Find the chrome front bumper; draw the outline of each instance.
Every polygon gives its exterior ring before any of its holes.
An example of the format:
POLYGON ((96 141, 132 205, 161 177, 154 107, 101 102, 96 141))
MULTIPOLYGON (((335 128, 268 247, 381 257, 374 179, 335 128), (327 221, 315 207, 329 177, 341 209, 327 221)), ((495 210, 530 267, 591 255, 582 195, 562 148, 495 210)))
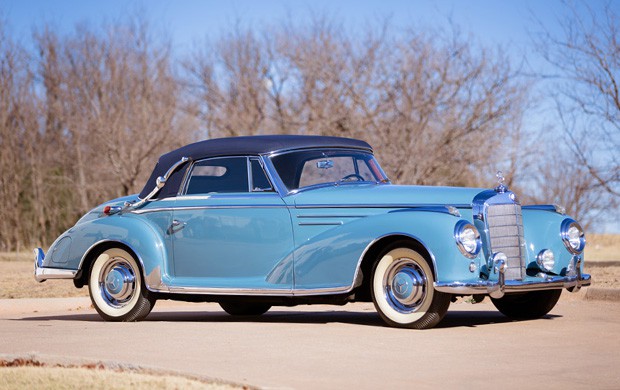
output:
POLYGON ((34 248, 34 277, 37 282, 42 282, 48 279, 74 279, 77 272, 77 270, 54 268, 43 267, 43 263, 45 256, 44 251, 40 248, 34 248))
POLYGON ((462 282, 457 281, 453 282, 437 282, 433 284, 436 291, 458 295, 468 295, 487 294, 494 298, 501 298, 507 293, 527 292, 529 291, 559 289, 565 288, 572 292, 577 292, 582 287, 591 285, 591 275, 581 273, 581 258, 575 255, 571 261, 572 271, 565 276, 552 276, 529 278, 526 280, 505 280, 504 274, 505 270, 505 264, 499 264, 495 267, 498 274, 498 281, 479 280, 462 282))

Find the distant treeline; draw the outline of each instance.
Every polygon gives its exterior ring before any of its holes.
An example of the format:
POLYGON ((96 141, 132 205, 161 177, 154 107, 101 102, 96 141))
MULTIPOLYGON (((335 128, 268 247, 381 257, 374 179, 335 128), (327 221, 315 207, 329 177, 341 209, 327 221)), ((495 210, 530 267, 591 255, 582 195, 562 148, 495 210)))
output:
MULTIPOLYGON (((27 245, 47 245, 86 211, 105 200, 139 191, 160 154, 198 139, 255 134, 318 134, 361 138, 371 143, 391 180, 399 184, 490 186, 497 168, 506 171, 509 185, 517 189, 521 183, 532 184, 532 174, 547 186, 555 165, 550 156, 542 162, 530 158, 536 143, 520 124, 531 102, 531 80, 521 76, 509 59, 500 49, 480 47, 454 28, 450 32, 393 29, 388 23, 369 27, 361 33, 348 33, 340 24, 323 17, 299 26, 290 21, 253 29, 233 26, 230 31, 190 53, 175 53, 173 43, 154 31, 142 17, 97 27, 80 25, 68 34, 44 25, 26 39, 16 39, 6 21, 0 23, 0 251, 20 249, 27 245)), ((552 201, 565 189, 562 184, 556 193, 528 188, 522 192, 543 201, 552 201)), ((579 214, 579 199, 565 206, 579 214)))

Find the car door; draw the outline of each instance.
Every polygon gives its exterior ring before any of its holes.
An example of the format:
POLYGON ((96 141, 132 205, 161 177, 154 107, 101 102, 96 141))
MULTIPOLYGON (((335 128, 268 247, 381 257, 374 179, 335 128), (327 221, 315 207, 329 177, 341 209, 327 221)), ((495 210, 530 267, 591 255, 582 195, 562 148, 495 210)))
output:
POLYGON ((293 282, 293 237, 290 214, 284 203, 267 179, 258 157, 224 157, 199 160, 190 169, 182 194, 176 198, 173 214, 173 221, 169 229, 173 244, 173 259, 174 285, 193 287, 208 293, 231 293, 240 292, 275 293, 291 291, 293 282))

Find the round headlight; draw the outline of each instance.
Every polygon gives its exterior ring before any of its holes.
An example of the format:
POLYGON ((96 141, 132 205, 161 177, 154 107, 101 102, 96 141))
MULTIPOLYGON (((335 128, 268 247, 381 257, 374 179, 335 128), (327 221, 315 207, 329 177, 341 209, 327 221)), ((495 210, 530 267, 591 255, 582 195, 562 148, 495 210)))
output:
POLYGON ((455 227, 454 234, 457 245, 462 254, 468 258, 475 258, 481 250, 481 241, 479 232, 474 225, 464 220, 459 220, 455 227))
POLYGON ((551 271, 553 268, 555 264, 555 257, 553 252, 549 249, 543 249, 537 256, 537 263, 541 270, 546 271, 551 271))
POLYGON ((580 254, 584 250, 586 243, 584 232, 581 226, 575 220, 568 218, 562 222, 561 227, 561 236, 565 246, 571 253, 576 254, 580 254))

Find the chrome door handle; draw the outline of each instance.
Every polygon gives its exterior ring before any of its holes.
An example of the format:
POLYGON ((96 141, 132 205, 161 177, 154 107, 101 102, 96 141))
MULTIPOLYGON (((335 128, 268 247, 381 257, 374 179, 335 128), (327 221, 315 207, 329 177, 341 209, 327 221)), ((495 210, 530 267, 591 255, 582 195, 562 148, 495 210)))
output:
POLYGON ((168 234, 171 235, 181 230, 186 226, 186 222, 184 222, 174 219, 171 224, 167 231, 168 234))

